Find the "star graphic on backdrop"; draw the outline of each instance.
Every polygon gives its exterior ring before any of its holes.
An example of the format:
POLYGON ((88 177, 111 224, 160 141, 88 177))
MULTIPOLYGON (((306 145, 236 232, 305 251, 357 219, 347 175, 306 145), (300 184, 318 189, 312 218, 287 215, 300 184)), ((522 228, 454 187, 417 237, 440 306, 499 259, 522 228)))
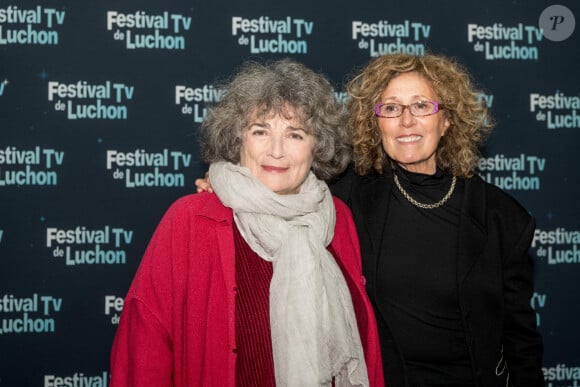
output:
POLYGON ((37 75, 43 80, 46 80, 48 77, 48 75, 45 70, 46 69, 42 69, 42 72, 37 75))

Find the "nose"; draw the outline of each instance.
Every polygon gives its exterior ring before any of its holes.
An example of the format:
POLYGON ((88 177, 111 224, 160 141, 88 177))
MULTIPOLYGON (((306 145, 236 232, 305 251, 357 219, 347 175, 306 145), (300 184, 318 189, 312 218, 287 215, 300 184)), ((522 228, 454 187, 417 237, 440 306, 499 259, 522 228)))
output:
POLYGON ((270 146, 270 151, 269 153, 271 157, 278 159, 284 157, 285 152, 284 147, 284 138, 281 136, 276 135, 271 137, 270 146))
POLYGON ((409 106, 405 106, 404 105, 402 114, 400 118, 402 126, 409 126, 415 123, 415 116, 412 115, 409 106))

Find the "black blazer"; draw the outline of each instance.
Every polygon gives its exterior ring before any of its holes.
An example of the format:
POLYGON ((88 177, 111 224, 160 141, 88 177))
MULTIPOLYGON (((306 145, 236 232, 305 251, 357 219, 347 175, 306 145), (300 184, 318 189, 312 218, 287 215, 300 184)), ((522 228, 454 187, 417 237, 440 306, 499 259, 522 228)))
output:
MULTIPOLYGON (((457 282, 460 307, 472 365, 477 384, 482 387, 503 386, 510 385, 518 387, 544 386, 542 368, 542 339, 536 329, 535 314, 529 303, 533 293, 533 279, 528 252, 535 228, 535 221, 517 201, 498 188, 485 182, 478 175, 466 180, 459 225, 459 232, 457 264, 457 282)), ((367 290, 372 301, 376 298, 376 269, 393 181, 392 177, 377 174, 360 176, 350 170, 331 185, 331 190, 351 208, 359 237, 367 290)), ((390 345, 392 338, 381 337, 386 384, 397 387, 405 384, 404 364, 394 342, 390 345), (389 374, 394 375, 392 380, 387 379, 389 374)))

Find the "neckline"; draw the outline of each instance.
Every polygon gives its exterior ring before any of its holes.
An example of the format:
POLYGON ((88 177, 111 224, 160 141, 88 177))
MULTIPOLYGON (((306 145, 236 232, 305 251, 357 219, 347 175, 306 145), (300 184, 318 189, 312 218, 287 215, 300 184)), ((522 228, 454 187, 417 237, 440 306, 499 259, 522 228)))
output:
POLYGON ((453 177, 447 174, 441 169, 437 168, 434 174, 427 174, 409 171, 399 166, 397 166, 393 172, 397 175, 402 184, 406 185, 423 187, 421 186, 429 186, 433 187, 440 186, 444 186, 448 189, 449 182, 453 177))

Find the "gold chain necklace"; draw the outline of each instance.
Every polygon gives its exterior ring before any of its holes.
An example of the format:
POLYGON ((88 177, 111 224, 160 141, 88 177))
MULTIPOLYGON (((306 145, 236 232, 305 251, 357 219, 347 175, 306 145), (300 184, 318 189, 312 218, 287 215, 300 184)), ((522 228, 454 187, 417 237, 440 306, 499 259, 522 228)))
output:
POLYGON ((395 172, 393 175, 395 183, 399 190, 406 199, 412 204, 417 207, 425 209, 433 209, 439 207, 445 203, 451 196, 454 190, 456 183, 456 178, 457 177, 453 176, 450 188, 446 195, 439 201, 435 203, 431 204, 427 204, 421 203, 412 198, 409 193, 406 192, 401 185, 395 172))

